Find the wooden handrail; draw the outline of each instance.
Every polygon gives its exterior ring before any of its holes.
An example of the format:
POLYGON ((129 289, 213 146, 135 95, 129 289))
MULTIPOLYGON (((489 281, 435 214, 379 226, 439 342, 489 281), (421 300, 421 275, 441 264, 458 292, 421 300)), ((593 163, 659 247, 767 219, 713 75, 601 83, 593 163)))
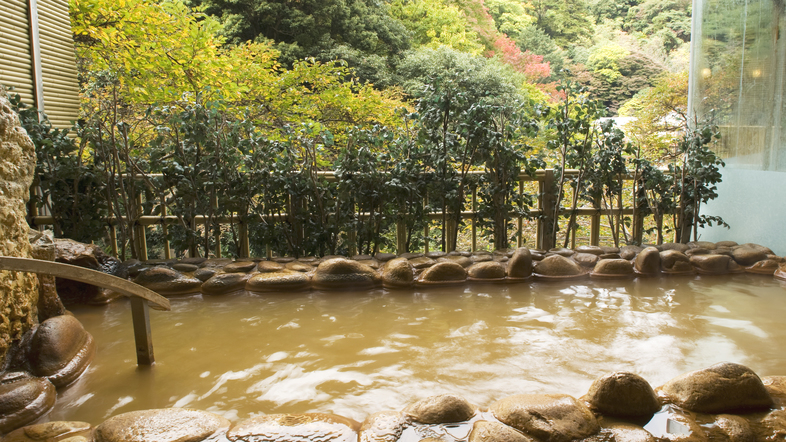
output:
POLYGON ((0 270, 26 272, 53 276, 85 283, 112 290, 130 298, 132 306, 132 318, 136 343, 137 361, 139 365, 152 365, 155 359, 153 354, 152 339, 149 318, 148 303, 156 310, 171 311, 170 301, 159 294, 125 279, 90 269, 63 263, 27 258, 0 256, 0 270))

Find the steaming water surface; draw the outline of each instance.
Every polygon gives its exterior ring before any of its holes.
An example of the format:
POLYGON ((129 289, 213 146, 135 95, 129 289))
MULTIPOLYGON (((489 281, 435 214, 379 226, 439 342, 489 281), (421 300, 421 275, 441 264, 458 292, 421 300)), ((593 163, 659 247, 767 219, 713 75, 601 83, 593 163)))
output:
POLYGON ((88 372, 73 385, 61 390, 51 420, 79 420, 97 424, 111 416, 133 410, 169 407, 185 407, 211 411, 236 421, 260 414, 324 411, 360 420, 375 411, 401 410, 410 403, 433 394, 456 393, 485 408, 504 396, 522 393, 567 393, 578 397, 586 393, 595 377, 622 369, 640 374, 655 387, 679 374, 727 360, 749 366, 761 376, 786 374, 786 284, 765 276, 737 275, 725 277, 640 279, 629 281, 593 281, 499 285, 474 284, 460 287, 417 289, 413 291, 329 292, 292 293, 260 296, 244 293, 219 297, 199 296, 172 300, 172 312, 150 311, 157 364, 152 368, 136 368, 130 307, 124 300, 104 307, 76 307, 71 309, 97 341, 97 354, 88 372))

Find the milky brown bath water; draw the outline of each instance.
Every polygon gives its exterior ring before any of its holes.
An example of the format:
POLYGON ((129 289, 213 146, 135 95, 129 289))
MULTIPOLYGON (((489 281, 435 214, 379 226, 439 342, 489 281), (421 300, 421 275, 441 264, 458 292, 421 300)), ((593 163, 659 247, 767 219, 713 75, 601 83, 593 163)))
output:
POLYGON ((786 283, 767 277, 745 274, 732 276, 651 278, 621 281, 534 282, 508 285, 472 284, 455 287, 391 291, 380 289, 367 292, 309 292, 263 295, 239 294, 216 297, 204 296, 172 298, 172 312, 150 311, 157 364, 151 368, 136 367, 129 303, 122 300, 103 307, 81 306, 71 309, 96 340, 97 354, 90 368, 77 382, 59 391, 58 403, 49 418, 53 420, 79 420, 96 424, 113 415, 134 410, 184 406, 213 412, 235 421, 261 414, 324 411, 360 420, 376 411, 401 410, 408 404, 431 395, 455 392, 483 408, 504 397, 520 393, 565 393, 581 397, 595 378, 620 369, 640 374, 655 387, 680 374, 726 360, 746 365, 762 376, 786 374, 786 283))

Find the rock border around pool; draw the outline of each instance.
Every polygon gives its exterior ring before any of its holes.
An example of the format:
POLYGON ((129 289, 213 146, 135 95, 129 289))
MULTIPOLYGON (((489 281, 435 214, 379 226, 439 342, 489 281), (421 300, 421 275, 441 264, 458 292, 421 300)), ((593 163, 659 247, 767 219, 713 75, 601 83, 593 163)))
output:
MULTIPOLYGON (((264 441, 275 442, 395 442, 399 441, 486 442, 717 441, 758 441, 781 440, 786 424, 786 377, 761 378, 747 367, 729 362, 683 374, 654 390, 646 380, 634 373, 620 372, 610 373, 595 380, 585 396, 578 398, 563 394, 515 394, 480 407, 457 395, 448 393, 421 399, 400 411, 384 411, 370 414, 362 423, 331 413, 263 414, 233 423, 221 416, 205 411, 177 408, 141 410, 118 414, 94 426, 89 423, 59 421, 26 425, 5 425, 2 442, 188 442, 215 441, 250 442, 264 441), (673 422, 662 434, 654 435, 643 427, 657 414, 662 414, 673 422)), ((46 387, 45 380, 22 377, 0 384, 0 407, 7 405, 8 385, 19 383, 27 396, 33 400, 46 387)))
POLYGON ((309 290, 335 291, 364 290, 381 287, 389 289, 459 285, 470 282, 491 283, 519 283, 531 281, 563 281, 587 278, 602 280, 657 276, 707 276, 745 273, 769 276, 786 280, 786 259, 776 255, 767 247, 755 244, 737 244, 729 241, 714 243, 700 241, 686 244, 670 243, 646 247, 632 246, 614 247, 580 246, 575 249, 557 248, 547 251, 522 248, 491 252, 450 252, 408 253, 398 256, 390 254, 360 255, 350 258, 335 256, 317 258, 227 259, 189 258, 182 260, 127 261, 125 266, 133 281, 167 297, 198 294, 213 296, 246 291, 252 293, 287 293, 309 290))

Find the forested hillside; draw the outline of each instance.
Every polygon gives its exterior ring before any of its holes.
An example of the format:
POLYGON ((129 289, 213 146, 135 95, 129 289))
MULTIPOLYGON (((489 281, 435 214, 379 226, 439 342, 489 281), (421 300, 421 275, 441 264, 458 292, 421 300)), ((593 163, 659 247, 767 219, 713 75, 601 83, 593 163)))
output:
POLYGON ((279 61, 288 66, 308 56, 321 61, 344 60, 362 82, 372 83, 377 88, 401 87, 412 94, 409 66, 429 50, 445 47, 505 65, 512 78, 532 84, 542 91, 552 94, 554 80, 568 77, 587 87, 592 97, 602 101, 613 116, 622 104, 644 89, 653 86, 659 77, 687 70, 691 4, 686 0, 390 0, 383 1, 352 0, 190 0, 191 7, 202 7, 206 13, 218 18, 227 46, 251 41, 272 44, 280 53, 279 61))

